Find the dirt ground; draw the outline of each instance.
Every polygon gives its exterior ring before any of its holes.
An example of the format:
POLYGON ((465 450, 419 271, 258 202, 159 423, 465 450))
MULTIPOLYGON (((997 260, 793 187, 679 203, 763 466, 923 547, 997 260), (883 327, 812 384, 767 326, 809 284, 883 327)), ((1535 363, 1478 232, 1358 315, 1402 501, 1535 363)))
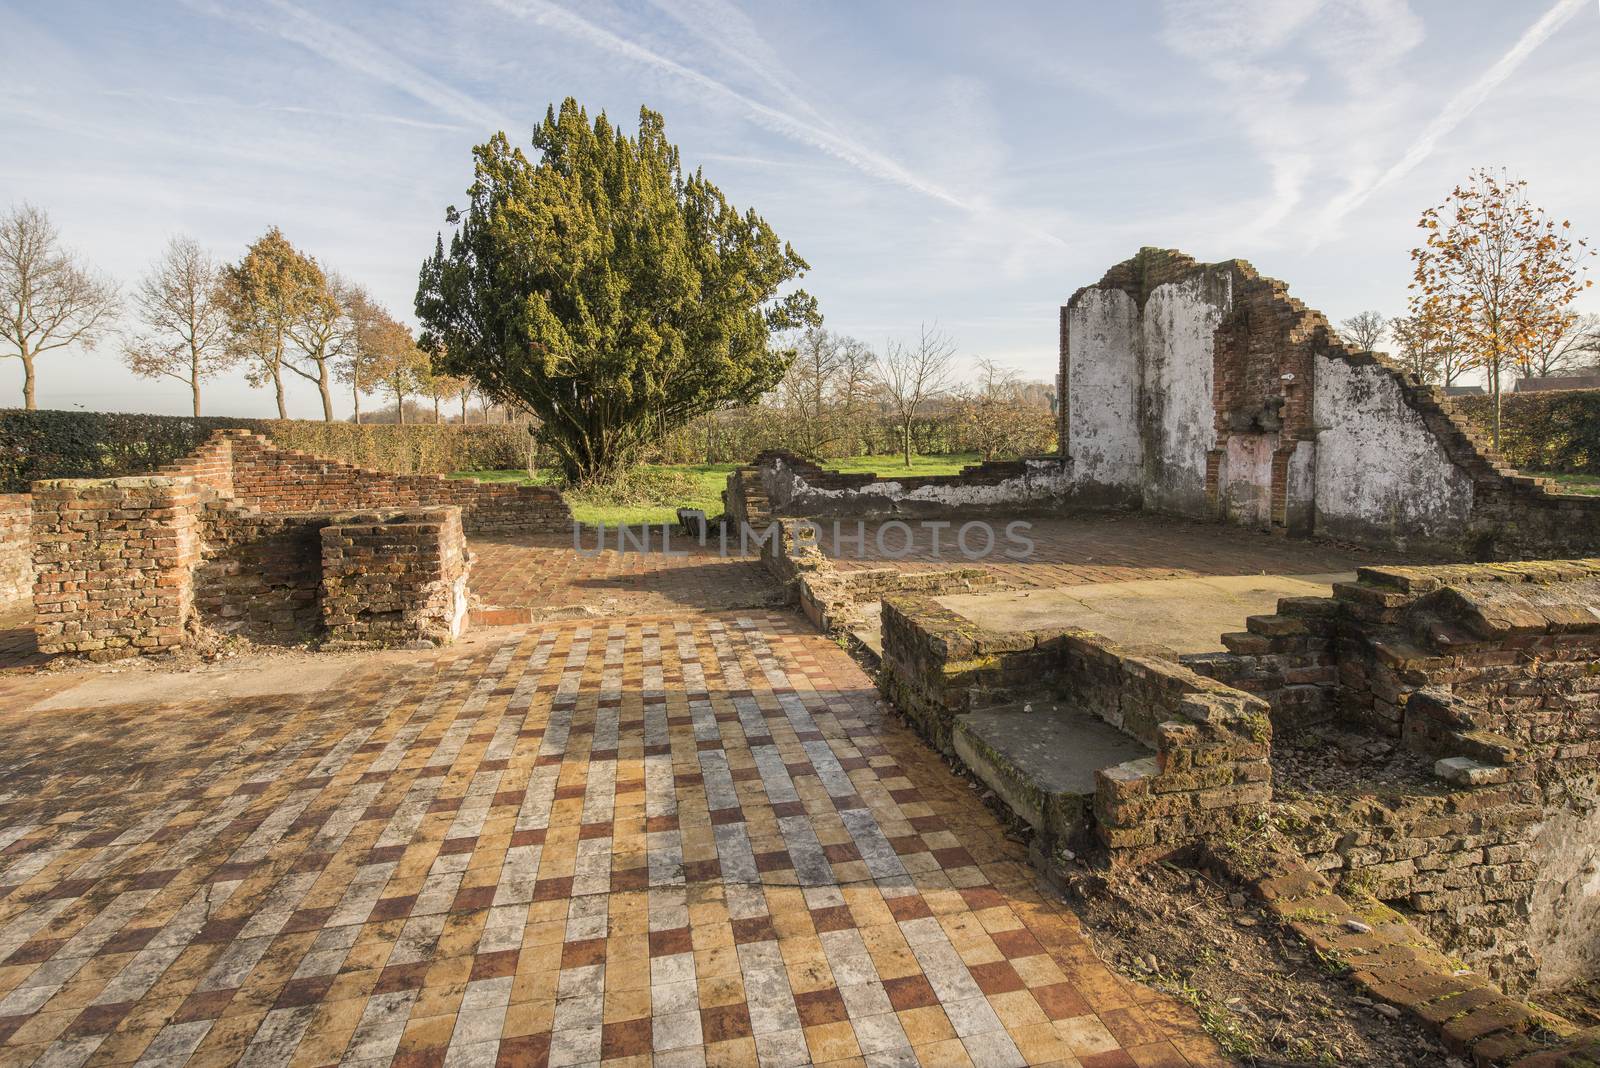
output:
POLYGON ((1100 955, 1117 971, 1179 997, 1195 1006, 1213 1037, 1244 1064, 1265 1066, 1316 1065, 1367 1066, 1463 1066, 1422 1029, 1393 1008, 1364 998, 1341 975, 1344 966, 1324 959, 1247 899, 1237 888, 1218 883, 1206 873, 1168 862, 1129 872, 1100 872, 1074 864, 1065 883, 1066 894, 1100 955))

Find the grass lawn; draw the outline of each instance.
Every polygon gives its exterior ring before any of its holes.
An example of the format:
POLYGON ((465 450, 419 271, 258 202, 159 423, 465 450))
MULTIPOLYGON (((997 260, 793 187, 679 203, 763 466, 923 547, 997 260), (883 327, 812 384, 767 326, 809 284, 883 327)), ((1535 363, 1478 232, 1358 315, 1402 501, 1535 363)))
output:
POLYGON ((1551 472, 1532 472, 1537 477, 1548 478, 1556 481, 1560 492, 1577 494, 1600 495, 1600 476, 1551 472))
MULTIPOLYGON (((569 492, 567 496, 576 520, 582 523, 614 525, 675 522, 677 507, 698 508, 705 510, 708 516, 716 516, 722 512, 721 494, 729 475, 739 464, 702 464, 697 465, 642 465, 646 470, 665 471, 688 475, 693 479, 694 489, 686 498, 671 505, 632 504, 628 505, 606 504, 569 492)), ((532 481, 523 470, 459 471, 450 477, 472 478, 487 482, 508 482, 522 484, 555 484, 559 479, 554 471, 540 471, 532 481)))
POLYGON ((883 477, 949 475, 958 474, 963 467, 981 463, 981 458, 976 452, 950 454, 913 455, 911 465, 907 467, 902 454, 860 456, 822 461, 822 467, 842 473, 874 473, 883 477))
MULTIPOLYGON (((567 496, 576 520, 588 524, 604 523, 610 525, 675 522, 677 507, 701 508, 711 517, 722 512, 721 494, 726 485, 727 477, 739 464, 701 464, 696 465, 642 465, 644 470, 687 474, 694 482, 694 491, 684 499, 669 505, 633 504, 610 504, 570 492, 567 496)), ((981 461, 975 452, 943 455, 914 456, 909 469, 899 454, 843 458, 824 462, 823 467, 843 473, 876 473, 885 477, 957 474, 964 467, 981 461)), ((480 481, 551 485, 559 482, 554 470, 542 470, 531 480, 524 470, 457 471, 451 477, 476 479, 480 481)))

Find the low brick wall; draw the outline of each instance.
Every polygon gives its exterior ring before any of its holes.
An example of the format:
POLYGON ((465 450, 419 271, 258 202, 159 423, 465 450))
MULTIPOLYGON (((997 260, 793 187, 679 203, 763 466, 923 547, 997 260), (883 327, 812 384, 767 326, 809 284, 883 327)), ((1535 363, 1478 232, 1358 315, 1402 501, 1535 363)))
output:
POLYGON ((165 470, 169 473, 190 476, 242 504, 272 513, 346 512, 355 509, 414 509, 455 505, 461 509, 465 528, 472 533, 510 532, 514 533, 569 532, 572 514, 561 494, 553 488, 488 483, 430 475, 406 475, 369 470, 300 452, 280 449, 261 435, 241 430, 220 431, 197 453, 165 470))
POLYGON ((222 634, 238 633, 254 639, 289 641, 312 639, 321 631, 322 530, 332 519, 327 515, 264 514, 243 512, 220 501, 205 507, 202 522, 204 559, 195 572, 196 607, 200 620, 222 634))
POLYGON ((29 604, 33 595, 34 573, 31 532, 32 514, 31 497, 26 494, 0 494, 0 610, 29 604))
POLYGON ((182 478, 138 477, 106 480, 59 480, 34 483, 31 528, 36 579, 34 590, 35 626, 39 651, 48 655, 75 653, 96 660, 167 651, 182 645, 193 610, 193 570, 199 559, 198 509, 200 494, 192 480, 182 478))
POLYGON ((1600 967, 1600 897, 1590 883, 1600 860, 1600 559, 1366 569, 1328 598, 1285 598, 1276 614, 1250 618, 1247 632, 1223 636, 1230 653, 1183 658, 1190 667, 1259 695, 1270 704, 1279 737, 1291 738, 1319 722, 1357 736, 1369 734, 1425 770, 1367 785, 1357 767, 1347 787, 1308 789, 1294 799, 1287 825, 1307 861, 1338 885, 1360 888, 1401 909, 1443 945, 1510 989, 1553 985, 1600 967))
POLYGON ((879 683, 885 694, 935 746, 948 754, 956 715, 1041 693, 1097 717, 1148 745, 1155 755, 1099 771, 1094 800, 1095 833, 1118 863, 1167 854, 1205 834, 1217 832, 1263 810, 1272 795, 1270 765, 1271 727, 1266 702, 1171 662, 1132 654, 1087 630, 1061 629, 1003 633, 983 630, 933 600, 893 596, 883 604, 884 655, 879 683))
POLYGON ((934 476, 897 476, 892 473, 844 474, 827 470, 793 453, 775 449, 759 454, 754 463, 763 490, 774 513, 795 516, 840 515, 934 515, 1060 505, 1068 491, 1064 462, 1053 456, 989 462, 965 467, 959 474, 934 476))
POLYGON ((760 467, 748 466, 731 473, 723 496, 726 519, 733 524, 732 540, 745 530, 751 539, 761 538, 761 557, 769 572, 789 587, 800 609, 817 629, 830 634, 846 632, 856 618, 856 607, 895 593, 942 593, 994 585, 994 576, 983 567, 959 567, 911 572, 889 567, 844 571, 836 568, 819 546, 817 526, 805 519, 774 516, 760 467))
POLYGON ((458 636, 466 622, 469 561, 459 508, 451 507, 412 512, 337 516, 320 531, 322 555, 322 614, 331 646, 393 645, 420 642, 443 645, 458 636))

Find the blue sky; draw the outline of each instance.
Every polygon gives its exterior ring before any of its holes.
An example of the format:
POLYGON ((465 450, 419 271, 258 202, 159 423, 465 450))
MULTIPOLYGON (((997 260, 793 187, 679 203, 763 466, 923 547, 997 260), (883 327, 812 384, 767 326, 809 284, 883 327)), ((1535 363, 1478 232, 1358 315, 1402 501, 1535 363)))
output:
MULTIPOLYGON (((1244 257, 1337 320, 1366 308, 1403 311, 1416 216, 1476 165, 1503 166, 1529 180, 1534 199, 1600 239, 1600 6, 1588 0, 1176 0, 1120 3, 726 3, 722 0, 455 0, 451 3, 0 0, 8 69, 0 84, 0 201, 42 205, 82 256, 130 286, 172 233, 186 232, 226 259, 271 225, 409 318, 417 267, 470 178, 470 147, 502 127, 520 144, 548 104, 569 95, 631 127, 642 102, 665 114, 668 134, 739 206, 755 206, 814 268, 803 284, 819 298, 828 325, 877 345, 937 320, 970 357, 991 356, 1041 380, 1054 373, 1058 305, 1143 244, 1178 247, 1205 260, 1244 257)), ((186 413, 183 386, 132 378, 109 343, 98 352, 55 352, 40 362, 41 406, 186 413)), ((210 414, 270 415, 272 396, 234 376, 209 386, 210 414)), ((21 403, 20 365, 0 359, 0 406, 21 403)), ((291 415, 318 415, 313 392, 291 384, 291 415)))

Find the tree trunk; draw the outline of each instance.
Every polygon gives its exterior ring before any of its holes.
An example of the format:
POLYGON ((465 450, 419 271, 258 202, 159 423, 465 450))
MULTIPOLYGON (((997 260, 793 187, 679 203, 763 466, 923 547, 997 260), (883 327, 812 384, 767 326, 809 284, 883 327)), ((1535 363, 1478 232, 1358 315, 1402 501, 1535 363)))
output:
POLYGON ((404 393, 397 388, 396 391, 397 413, 397 425, 405 425, 404 400, 404 393))
POLYGON ((352 385, 352 391, 354 410, 354 420, 357 425, 361 425, 360 393, 359 389, 352 385))
POLYGON ((35 390, 35 382, 34 357, 33 353, 25 349, 20 353, 24 370, 24 405, 26 410, 32 411, 37 410, 35 390))
POLYGON ((440 400, 436 395, 434 398, 434 406, 435 424, 437 425, 442 423, 442 419, 440 407, 440 400))
POLYGON ((1497 453, 1500 449, 1501 435, 1502 395, 1499 368, 1492 368, 1490 373, 1493 398, 1492 431, 1492 444, 1497 453))
POLYGON ((902 438, 904 461, 904 465, 909 468, 911 465, 911 420, 908 418, 903 421, 902 434, 902 438))
POLYGON ((191 387, 193 416, 198 418, 201 414, 200 383, 201 379, 200 364, 200 353, 191 341, 191 363, 189 383, 191 387))
POLYGON ((464 389, 461 398, 461 422, 464 427, 467 422, 468 396, 464 389))
POLYGON ((331 385, 326 360, 317 360, 319 375, 318 384, 324 411, 325 422, 334 422, 334 415, 331 397, 331 385))
POLYGON ((288 420, 284 385, 280 370, 275 367, 272 376, 274 381, 279 419, 288 420))

